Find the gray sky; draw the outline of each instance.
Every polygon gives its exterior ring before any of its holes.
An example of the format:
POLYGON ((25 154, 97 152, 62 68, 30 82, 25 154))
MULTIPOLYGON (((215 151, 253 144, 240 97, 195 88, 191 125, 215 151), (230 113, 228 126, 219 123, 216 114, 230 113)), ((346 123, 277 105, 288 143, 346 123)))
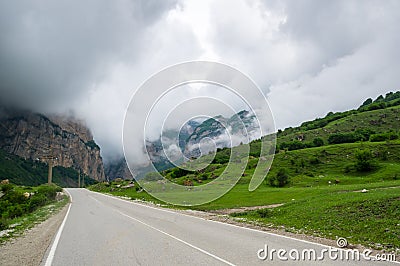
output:
POLYGON ((400 38, 398 26, 400 22, 400 1, 348 1, 273 1, 191 0, 185 1, 129 0, 95 0, 73 1, 69 0, 15 1, 0 1, 0 79, 1 103, 48 113, 71 113, 86 120, 102 150, 104 158, 111 159, 121 154, 121 135, 124 112, 131 96, 138 86, 154 73, 172 64, 198 59, 218 61, 235 67, 251 77, 259 86, 267 97, 274 115, 277 128, 297 125, 303 121, 324 115, 330 111, 339 111, 357 107, 364 99, 399 89, 400 73, 400 38))

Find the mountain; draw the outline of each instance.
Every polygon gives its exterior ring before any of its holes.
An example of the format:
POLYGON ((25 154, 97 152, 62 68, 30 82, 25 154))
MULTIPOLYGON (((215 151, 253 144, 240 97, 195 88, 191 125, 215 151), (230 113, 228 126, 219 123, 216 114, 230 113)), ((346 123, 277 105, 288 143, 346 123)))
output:
MULTIPOLYGON (((255 115, 249 111, 244 110, 227 118, 220 115, 202 121, 196 120, 190 120, 181 127, 180 131, 169 129, 164 131, 162 135, 156 140, 150 141, 146 141, 146 149, 153 164, 159 172, 176 166, 170 161, 178 165, 184 162, 188 158, 199 157, 201 153, 200 147, 209 153, 212 149, 236 146, 241 143, 245 143, 261 137, 258 129, 255 115), (207 138, 215 142, 216 146, 212 145, 209 147, 200 141, 207 138), (234 135, 233 141, 231 142, 229 135, 234 135), (182 158, 182 152, 185 158, 182 158), (247 133, 249 137, 245 137, 247 133)), ((105 165, 107 178, 112 179, 117 178, 130 179, 132 178, 124 158, 115 162, 108 163, 105 165)), ((134 170, 134 177, 139 178, 144 177, 148 172, 153 171, 153 167, 137 165, 134 170)))
POLYGON ((107 163, 105 163, 105 174, 108 180, 112 180, 117 178, 128 179, 133 179, 133 177, 128 167, 124 158, 121 159, 107 163))
MULTIPOLYGON (((17 185, 32 186, 36 186, 42 184, 47 183, 48 166, 43 162, 35 160, 25 159, 7 152, 1 149, 0 150, 0 180, 8 179, 12 183, 17 185)), ((62 187, 78 187, 78 180, 79 172, 72 168, 67 168, 60 166, 55 166, 53 169, 53 177, 52 181, 56 184, 62 187)), ((81 185, 90 185, 95 183, 95 180, 81 173, 81 185)))
POLYGON ((53 116, 48 117, 42 114, 34 113, 27 111, 13 110, 2 108, 0 114, 0 148, 8 153, 20 156, 24 159, 36 161, 45 161, 45 156, 53 156, 57 158, 54 162, 54 166, 60 166, 77 170, 95 180, 105 180, 105 176, 102 158, 100 154, 100 148, 94 140, 92 135, 83 122, 69 117, 53 116))
MULTIPOLYGON (((356 181, 365 183, 386 180, 399 180, 400 154, 400 92, 390 92, 374 100, 370 99, 366 100, 359 108, 343 112, 329 112, 325 117, 305 122, 297 127, 291 127, 277 131, 277 145, 274 160, 266 178, 266 184, 275 183, 274 178, 279 175, 280 170, 284 171, 291 180, 289 186, 312 186, 317 186, 325 177, 330 179, 325 182, 339 182, 343 184, 351 184, 356 181), (361 166, 356 163, 361 159, 369 163, 370 171, 357 169, 361 166), (364 151, 364 156, 357 159, 357 155, 360 151, 364 151)), ((199 185, 210 182, 220 175, 227 166, 231 155, 230 148, 218 149, 211 165, 200 171, 183 171, 179 168, 172 168, 162 172, 167 179, 182 185, 188 184, 199 185)), ((261 140, 255 140, 250 143, 250 151, 248 164, 239 184, 248 184, 256 166, 261 159, 260 154, 261 140)))
MULTIPOLYGON (((187 138, 185 146, 185 154, 188 158, 201 156, 200 146, 200 142, 202 139, 209 138, 216 144, 210 148, 221 148, 237 146, 241 143, 247 143, 252 140, 260 138, 260 132, 256 118, 256 117, 251 111, 243 110, 228 118, 226 118, 220 115, 206 120, 194 129, 194 132, 187 138)), ((204 147, 206 152, 212 151, 204 147)))

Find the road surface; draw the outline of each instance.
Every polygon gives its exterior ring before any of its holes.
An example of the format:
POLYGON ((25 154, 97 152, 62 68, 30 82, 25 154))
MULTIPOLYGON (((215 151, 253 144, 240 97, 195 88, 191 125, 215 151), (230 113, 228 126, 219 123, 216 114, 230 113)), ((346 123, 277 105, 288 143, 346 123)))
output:
POLYGON ((365 261, 362 257, 360 262, 334 260, 335 255, 341 253, 333 251, 331 260, 327 251, 323 253, 323 249, 329 250, 326 246, 226 224, 218 222, 214 222, 164 209, 147 206, 92 192, 85 189, 66 189, 72 197, 72 203, 63 223, 46 258, 45 264, 50 265, 265 265, 269 264, 306 265, 397 265, 389 262, 381 263, 365 261), (306 253, 306 258, 302 261, 302 251, 314 249, 318 258, 322 252, 326 257, 323 261, 308 261, 307 256, 312 253, 306 253), (278 250, 282 249, 287 250, 286 254, 281 253, 281 257, 287 261, 280 260, 275 251, 272 262, 270 256, 264 260, 260 259, 266 255, 264 251, 267 244, 269 256, 272 249, 278 250), (294 261, 298 254, 301 261, 294 261))

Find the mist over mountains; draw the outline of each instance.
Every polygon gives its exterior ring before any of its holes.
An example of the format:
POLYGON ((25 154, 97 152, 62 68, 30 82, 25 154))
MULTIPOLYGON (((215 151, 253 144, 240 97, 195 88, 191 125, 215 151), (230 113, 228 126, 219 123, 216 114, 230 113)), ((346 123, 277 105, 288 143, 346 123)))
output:
MULTIPOLYGON (((259 128, 256 116, 251 111, 243 110, 227 118, 221 115, 206 119, 198 119, 190 120, 179 129, 175 130, 170 129, 163 131, 161 136, 155 141, 146 140, 146 150, 155 168, 160 171, 179 165, 184 162, 201 156, 225 147, 233 147, 243 143, 247 143, 261 137, 261 132, 259 128)), ((129 178, 130 174, 125 163, 125 159, 122 159, 105 165, 106 173, 111 179, 119 177, 124 178, 129 178)), ((136 177, 142 178, 146 173, 155 170, 151 166, 137 164, 132 170, 136 177)))

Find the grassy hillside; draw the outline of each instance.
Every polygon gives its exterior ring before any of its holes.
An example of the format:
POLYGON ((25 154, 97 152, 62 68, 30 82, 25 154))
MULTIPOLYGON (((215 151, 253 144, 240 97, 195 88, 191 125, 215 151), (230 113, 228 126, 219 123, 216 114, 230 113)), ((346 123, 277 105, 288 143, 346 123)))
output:
MULTIPOLYGON (((194 208, 201 210, 211 210, 252 206, 261 206, 260 210, 237 213, 232 215, 248 221, 255 221, 270 227, 283 228, 288 231, 305 233, 329 238, 346 237, 350 243, 360 243, 371 247, 395 250, 400 248, 400 226, 399 222, 400 198, 400 142, 399 137, 400 123, 400 93, 389 93, 384 97, 380 97, 374 101, 368 100, 358 109, 336 114, 330 113, 326 117, 303 123, 300 127, 287 129, 278 133, 276 154, 271 168, 262 185, 255 191, 249 193, 248 186, 252 175, 259 159, 260 141, 252 141, 248 164, 243 175, 234 188, 217 200, 194 208), (263 208, 273 204, 284 204, 275 208, 263 208)), ((230 150, 226 148, 218 151, 212 163, 201 171, 189 172, 176 167, 162 172, 164 176, 174 182, 191 186, 201 185, 211 181, 221 174, 229 160, 230 150)), ((123 188, 125 184, 115 183, 108 184, 98 184, 92 189, 117 195, 158 202, 144 191, 137 184, 131 188, 123 188)))
POLYGON ((12 184, 0 184, 0 243, 10 238, 15 235, 19 234, 48 218, 54 212, 67 204, 69 200, 66 195, 56 195, 63 190, 62 188, 55 185, 42 185, 37 187, 25 186, 16 186, 12 184))
MULTIPOLYGON (((11 183, 18 185, 35 186, 42 184, 47 183, 48 166, 44 163, 30 160, 26 160, 18 156, 10 154, 1 149, 0 150, 0 180, 9 179, 11 183)), ((78 182, 78 172, 71 168, 67 168, 59 166, 53 167, 53 182, 62 187, 76 187, 78 182)), ((85 179, 85 184, 94 184, 96 181, 86 176, 85 179)))

